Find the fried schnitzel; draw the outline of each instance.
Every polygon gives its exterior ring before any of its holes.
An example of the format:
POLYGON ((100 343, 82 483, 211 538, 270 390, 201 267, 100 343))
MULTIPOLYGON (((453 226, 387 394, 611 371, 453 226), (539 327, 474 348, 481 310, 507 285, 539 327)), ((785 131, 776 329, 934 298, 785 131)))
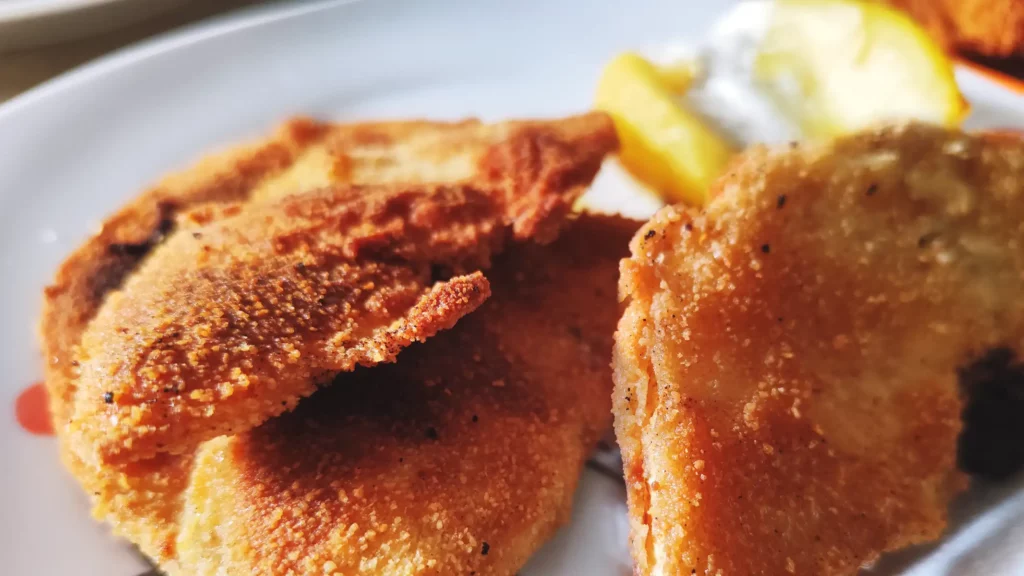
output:
POLYGON ((615 288, 619 260, 628 254, 627 242, 640 224, 619 218, 583 215, 551 246, 518 245, 499 257, 490 273, 494 296, 452 328, 404 351, 398 362, 338 375, 336 383, 301 401, 295 411, 277 417, 248 432, 203 442, 195 455, 169 456, 93 469, 80 465, 78 475, 88 489, 103 490, 96 500, 98 513, 172 575, 313 573, 422 574, 513 574, 568 516, 581 464, 610 421, 612 335, 619 313, 615 288))
POLYGON ((630 302, 617 330, 614 356, 616 433, 623 452, 631 518, 631 546, 638 574, 852 574, 885 551, 937 538, 945 526, 949 499, 966 485, 956 466, 963 397, 975 393, 973 379, 957 380, 975 362, 987 363, 993 349, 1020 362, 1024 345, 1024 142, 975 136, 922 125, 903 125, 852 135, 830 144, 776 150, 759 147, 747 152, 714 187, 713 199, 704 211, 675 207, 663 209, 632 239, 632 257, 623 263, 619 291, 630 302))
POLYGON ((471 122, 449 125, 423 123, 338 126, 292 123, 270 144, 201 166, 148 193, 113 217, 100 233, 68 259, 48 293, 42 333, 59 429, 67 427, 79 457, 94 464, 187 452, 201 441, 225 433, 242 431, 288 409, 338 372, 392 360, 401 348, 447 327, 486 298, 488 286, 479 273, 508 238, 550 240, 617 140, 607 118, 594 114, 552 122, 525 122, 486 126, 471 122), (325 156, 335 159, 330 172, 308 159, 325 156), (298 193, 307 185, 340 182, 317 191, 298 193))
POLYGON ((589 114, 550 122, 525 120, 486 125, 474 120, 452 123, 418 121, 329 124, 302 118, 286 122, 269 138, 210 156, 189 169, 167 177, 109 217, 96 235, 90 238, 63 262, 46 292, 40 333, 47 361, 46 378, 56 422, 63 424, 68 420, 77 374, 70 352, 108 293, 118 288, 139 262, 175 228, 177 214, 199 207, 271 199, 339 184, 473 183, 490 171, 497 178, 523 177, 543 181, 538 171, 564 165, 582 167, 582 160, 599 155, 615 144, 610 124, 601 115, 589 114), (579 151, 567 154, 566 145, 579 151))
POLYGON ((501 256, 489 274, 494 294, 480 309, 460 320, 457 326, 403 352, 397 363, 341 374, 335 384, 302 401, 295 411, 276 418, 247 433, 211 440, 201 447, 181 511, 182 528, 170 574, 452 574, 511 575, 566 521, 582 464, 610 421, 612 335, 619 313, 615 288, 619 263, 639 223, 611 217, 583 216, 551 246, 522 245, 501 256))
MULTIPOLYGON (((101 422, 95 422, 95 445, 85 441, 91 432, 70 434, 72 410, 116 409, 113 396, 107 406, 105 381, 86 384, 85 407, 78 404, 83 334, 93 329, 94 319, 105 303, 141 315, 152 331, 159 328, 120 291, 152 255, 173 262, 163 242, 173 242, 187 250, 204 244, 203 235, 224 243, 228 234, 257 235, 259 230, 237 227, 252 209, 273 213, 273 208, 256 208, 271 203, 314 209, 325 203, 355 215, 353 205, 342 205, 339 185, 388 185, 399 202, 436 191, 449 199, 460 190, 487 204, 472 204, 450 231, 472 231, 472 214, 501 223, 500 230, 481 229, 480 240, 497 244, 479 246, 475 254, 479 263, 500 247, 507 216, 514 236, 547 239, 557 231, 563 214, 616 141, 610 122, 600 114, 545 122, 511 122, 489 126, 473 121, 450 124, 421 122, 330 125, 304 120, 290 121, 269 140, 223 153, 160 183, 110 217, 99 232, 69 256, 46 291, 40 333, 46 363, 46 378, 62 459, 92 498, 95 516, 112 524, 116 533, 130 536, 148 555, 160 559, 173 558, 178 496, 187 484, 192 465, 192 451, 175 456, 166 451, 150 459, 104 464, 98 455, 101 442, 111 446, 135 431, 115 428, 107 437, 101 422), (302 187, 315 182, 340 193, 333 197, 321 190, 306 200, 290 198, 315 190, 302 187), (335 170, 323 160, 331 158, 352 169, 335 170), (504 209, 504 214, 473 212, 487 206, 504 209)), ((484 297, 485 280, 474 274, 435 290, 468 288, 475 299, 484 297)), ((479 303, 471 299, 454 310, 434 309, 435 330, 479 303)), ((472 238, 453 235, 447 258, 458 248, 473 262, 472 238)), ((444 301, 420 272, 423 292, 416 302, 444 301)), ((235 254, 253 265, 263 265, 248 246, 235 254)), ((201 307, 180 293, 176 296, 187 310, 202 316, 201 307)), ((296 233, 305 231, 299 211, 276 223, 297 223, 296 233)), ((388 248, 371 242, 351 246, 357 253, 388 248)), ((186 274, 177 279, 194 289, 204 281, 186 274)), ((379 194, 361 206, 385 208, 379 194)), ((180 445, 198 445, 200 439, 173 438, 180 445)), ((282 273, 300 273, 298 257, 282 273)), ((420 225, 438 215, 418 212, 420 225)), ((127 346, 125 334, 115 334, 115 341, 127 346)), ((311 221, 328 222, 317 214, 306 214, 311 221)), ((296 388, 309 390, 309 383, 299 381, 296 388)), ((406 330, 405 339, 421 336, 406 330)), ((437 268, 430 275, 453 272, 437 268)), ((208 290, 227 287, 207 284, 208 290)), ((365 229, 356 236, 370 238, 365 229)))

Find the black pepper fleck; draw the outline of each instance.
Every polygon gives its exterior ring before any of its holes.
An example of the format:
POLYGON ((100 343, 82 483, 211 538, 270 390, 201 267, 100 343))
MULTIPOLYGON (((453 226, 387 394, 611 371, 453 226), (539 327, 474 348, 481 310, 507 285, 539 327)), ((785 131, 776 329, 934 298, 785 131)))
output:
POLYGON ((779 209, 783 208, 786 203, 787 199, 786 195, 779 195, 777 199, 777 208, 779 209))
POLYGON ((770 245, 768 244, 763 244, 761 247, 761 251, 766 254, 771 252, 770 251, 770 245))
POLYGON ((439 437, 437 430, 433 427, 429 427, 425 433, 427 437, 432 440, 437 440, 439 437))
POLYGON ((686 231, 691 231, 693 230, 693 226, 691 222, 690 224, 689 222, 685 224, 684 227, 686 231))
POLYGON ((925 248, 939 238, 940 234, 937 232, 932 232, 921 236, 918 240, 918 248, 925 248))
POLYGON ((475 414, 473 415, 472 416, 472 421, 473 423, 477 423, 479 419, 478 417, 479 416, 475 414))
POLYGON ((645 239, 649 239, 653 238, 656 234, 656 230, 651 229, 644 235, 645 239))
POLYGON ((103 394, 103 399, 106 404, 112 404, 114 400, 114 396, 112 392, 107 392, 103 394))
POLYGON ((482 543, 482 555, 486 555, 489 553, 490 547, 489 542, 488 544, 486 541, 482 543))
POLYGON ((192 235, 194 239, 198 239, 197 240, 202 238, 202 233, 198 232, 193 232, 192 235))
POLYGON ((878 188, 878 184, 874 183, 868 187, 868 188, 866 192, 867 196, 872 196, 877 192, 878 188))

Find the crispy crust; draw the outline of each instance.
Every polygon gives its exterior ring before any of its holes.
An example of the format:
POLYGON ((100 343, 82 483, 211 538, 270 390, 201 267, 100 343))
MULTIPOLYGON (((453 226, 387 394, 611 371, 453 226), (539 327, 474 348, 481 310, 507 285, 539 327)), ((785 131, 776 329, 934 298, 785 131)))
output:
POLYGON ((428 338, 478 306, 489 295, 487 282, 479 272, 433 284, 432 271, 439 266, 461 269, 487 265, 486 258, 499 244, 505 228, 503 207, 494 206, 488 194, 460 188, 369 189, 353 199, 327 190, 256 207, 212 225, 183 231, 167 240, 127 281, 122 290, 111 295, 83 335, 77 358, 81 371, 69 432, 77 452, 87 459, 96 450, 100 462, 151 457, 159 452, 186 453, 204 439, 250 428, 290 408, 338 372, 394 360, 399 350, 412 342, 428 338))
POLYGON ((175 212, 195 206, 238 202, 247 198, 252 187, 289 167, 304 150, 317 146, 326 126, 306 120, 289 121, 264 143, 246 145, 205 159, 190 170, 169 177, 126 205, 105 221, 100 231, 76 250, 59 266, 52 284, 45 289, 39 335, 45 361, 45 378, 56 432, 61 445, 61 460, 92 497, 94 517, 112 522, 117 533, 140 533, 139 545, 149 556, 163 557, 173 553, 173 540, 177 530, 174 517, 178 502, 163 495, 178 494, 186 487, 192 457, 164 457, 122 467, 107 467, 87 463, 68 448, 68 428, 76 390, 77 368, 72 353, 108 293, 117 288, 150 250, 172 229, 175 212))
MULTIPOLYGON (((93 499, 95 517, 111 522, 116 533, 129 536, 150 556, 160 559, 174 558, 179 498, 192 470, 192 453, 102 465, 95 446, 82 441, 82 434, 69 435, 81 367, 76 355, 82 338, 109 294, 126 284, 132 274, 165 240, 199 245, 204 225, 217 229, 210 239, 230 232, 233 225, 218 220, 248 217, 236 213, 240 208, 274 212, 263 204, 288 203, 293 195, 320 187, 357 184, 412 183, 389 192, 405 198, 437 191, 450 195, 462 190, 480 200, 479 183, 496 192, 490 205, 502 204, 517 237, 550 238, 557 230, 563 215, 598 167, 602 156, 617 145, 612 126, 603 115, 587 115, 550 122, 512 122, 487 126, 475 121, 447 124, 417 122, 329 125, 301 119, 289 122, 266 141, 232 150, 206 160, 187 171, 168 178, 121 209, 105 222, 101 230, 67 258, 46 290, 40 336, 46 359, 46 378, 63 460, 93 499), (435 185, 416 189, 415 183, 452 183, 444 191, 435 185), (565 201, 550 197, 565 194, 565 201), (74 439, 78 449, 68 450, 74 439)), ((485 296, 485 280, 474 274, 434 289, 425 282, 419 309, 434 314, 434 328, 447 324, 485 296), (455 302, 462 302, 458 310, 435 314, 455 302), (443 304, 430 312, 430 302, 443 304)), ((321 196, 289 205, 316 208, 325 201, 338 208, 338 198, 321 196)), ((497 245, 480 246, 476 261, 483 262, 497 245)), ((106 386, 96 383, 90 399, 103 401, 106 386)), ((356 254, 374 250, 374 242, 351 245, 356 254)), ((472 238, 458 238, 449 248, 466 247, 472 238)), ((192 286, 201 281, 184 274, 177 279, 192 286)), ((479 239, 494 241, 493 229, 479 239)), ((421 336, 405 329, 405 339, 421 336)), ((463 232, 472 229, 471 222, 463 221, 463 232)), ((185 301, 189 309, 196 310, 195 302, 185 301)), ((290 221, 303 218, 293 213, 290 221)))
POLYGON ((317 146, 328 126, 305 120, 294 120, 284 125, 264 143, 248 145, 207 158, 189 170, 166 178, 156 186, 130 202, 106 220, 99 231, 71 254, 59 267, 51 284, 45 289, 40 327, 40 338, 44 352, 47 385, 55 422, 59 431, 66 425, 70 415, 77 375, 71 352, 108 293, 119 287, 126 277, 163 237, 174 228, 175 213, 198 205, 232 203, 246 200, 253 188, 288 168, 306 150, 317 146))
POLYGON ((618 312, 615 290, 617 266, 638 223, 615 218, 583 217, 550 247, 520 246, 503 255, 489 274, 495 295, 453 328, 403 352, 400 362, 339 376, 339 382, 303 401, 296 410, 247 433, 211 440, 200 449, 183 510, 177 562, 171 564, 171 574, 343 574, 440 575, 445 574, 512 575, 569 515, 571 500, 583 461, 610 421, 611 374, 608 364, 618 312))
POLYGON ((56 420, 80 441, 79 457, 97 463, 150 457, 159 452, 184 453, 204 438, 251 427, 291 406, 332 373, 395 358, 398 348, 446 327, 486 298, 485 280, 471 276, 431 290, 431 276, 482 267, 502 245, 507 227, 517 239, 549 240, 617 140, 605 116, 589 115, 552 122, 430 124, 421 122, 332 126, 297 120, 283 128, 271 142, 211 160, 147 193, 117 214, 61 267, 54 285, 47 289, 42 333, 56 420), (406 178, 410 184, 374 192, 337 183, 387 183, 406 178), (336 183, 321 193, 291 199, 305 185, 336 183), (417 178, 456 183, 449 187, 417 188, 417 178), (268 358, 248 354, 263 345, 273 349, 268 358), (333 158, 329 167, 316 159, 333 158), (262 317, 264 306, 275 314, 262 317))
POLYGON ((965 485, 956 467, 957 437, 961 429, 958 370, 997 348, 1024 355, 1024 199, 1024 144, 1017 140, 977 137, 911 124, 843 138, 832 145, 784 150, 753 149, 716 186, 716 197, 704 212, 666 207, 632 240, 632 258, 623 262, 620 292, 630 303, 619 325, 614 356, 616 432, 624 455, 632 529, 631 544, 638 574, 851 574, 884 551, 937 538, 945 526, 948 499, 965 485))

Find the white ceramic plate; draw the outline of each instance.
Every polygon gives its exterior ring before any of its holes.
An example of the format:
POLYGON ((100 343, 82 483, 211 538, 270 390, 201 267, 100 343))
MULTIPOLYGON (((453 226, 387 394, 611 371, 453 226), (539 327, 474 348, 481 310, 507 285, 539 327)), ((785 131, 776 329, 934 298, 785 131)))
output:
MULTIPOLYGON (((163 173, 185 166, 210 149, 262 134, 285 117, 299 113, 334 119, 425 116, 433 118, 551 116, 586 110, 601 66, 614 54, 632 47, 699 38, 724 4, 676 0, 645 0, 632 2, 463 0, 424 2, 417 0, 370 0, 275 6, 251 10, 133 48, 59 78, 0 107, 0 403, 6 410, 0 418, 0 531, 0 573, 15 575, 71 575, 134 576, 147 568, 130 550, 90 519, 85 499, 58 463, 53 439, 25 434, 14 422, 12 405, 18 392, 41 376, 41 359, 33 336, 42 290, 62 257, 89 233, 93 224, 163 173)), ((629 575, 623 489, 619 481, 588 469, 583 479, 572 524, 534 558, 523 574, 629 575)), ((971 553, 1003 562, 985 574, 1021 574, 1024 562, 1006 553, 980 554, 979 541, 1024 551, 1024 535, 1007 529, 1024 518, 1024 495, 1013 486, 979 487, 957 504, 958 535, 925 559, 914 574, 943 574, 954 558, 971 553)), ((958 77, 975 109, 972 125, 1024 126, 1024 99, 966 70, 958 77)), ((897 573, 930 551, 916 550, 885 561, 878 573, 897 573)), ((614 198, 628 182, 607 170, 596 184, 601 195, 614 198)), ((631 212, 644 212, 644 206, 625 205, 631 212)))

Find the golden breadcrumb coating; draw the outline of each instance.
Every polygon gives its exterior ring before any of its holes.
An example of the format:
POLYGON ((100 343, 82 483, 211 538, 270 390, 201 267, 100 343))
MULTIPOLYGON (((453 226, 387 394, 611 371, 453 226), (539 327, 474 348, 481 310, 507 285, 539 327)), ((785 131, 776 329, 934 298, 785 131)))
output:
MULTIPOLYGON (((231 216, 241 206, 247 210, 323 186, 350 184, 426 184, 425 192, 446 183, 471 189, 482 181, 497 191, 527 191, 511 199, 506 207, 517 236, 551 237, 572 200, 555 195, 575 196, 586 174, 596 170, 603 152, 615 147, 615 134, 607 118, 593 114, 549 122, 533 121, 485 125, 475 121, 453 123, 403 122, 329 125, 301 119, 289 122, 264 142, 235 149, 206 160, 187 171, 169 177, 122 208, 104 223, 101 231, 72 253, 59 269, 52 285, 46 289, 40 335, 46 361, 46 378, 62 459, 92 497, 96 517, 110 522, 118 534, 130 534, 148 555, 164 559, 174 555, 177 501, 168 495, 179 494, 187 483, 192 455, 160 456, 146 461, 101 465, 90 445, 78 446, 85 459, 68 448, 70 416, 75 405, 80 363, 76 356, 82 336, 109 295, 126 283, 136 268, 170 236, 180 243, 201 241, 203 221, 231 216), (334 157, 337 163, 321 162, 334 157)), ((478 275, 472 275, 451 288, 484 288, 478 275)), ((480 258, 497 247, 480 247, 480 258)), ((425 302, 432 300, 429 290, 422 295, 425 302)), ((374 249, 370 243, 357 249, 374 249)))
MULTIPOLYGON (((604 116, 593 115, 554 122, 505 125, 506 139, 489 146, 485 133, 477 143, 472 174, 434 170, 436 178, 451 177, 457 184, 445 187, 417 183, 376 191, 342 184, 296 197, 278 194, 247 202, 204 204, 186 211, 187 198, 178 204, 174 221, 165 213, 158 220, 160 241, 136 243, 131 250, 150 252, 105 300, 71 356, 71 376, 57 396, 75 404, 71 414, 58 410, 83 448, 78 456, 103 462, 150 457, 160 452, 184 453, 203 439, 251 427, 291 406, 337 372, 392 359, 400 348, 448 326, 486 298, 485 280, 478 276, 458 277, 432 289, 433 279, 484 267, 510 231, 516 239, 550 239, 617 139, 604 116)), ((391 150, 410 164, 435 162, 444 155, 436 149, 420 158, 391 150)), ((70 309, 94 307, 97 299, 85 288, 70 309)), ((400 150, 406 143, 376 136, 367 146, 388 142, 400 150)), ((461 158, 470 146, 465 142, 447 155, 461 158)), ((63 287, 48 290, 51 299, 65 296, 63 287)), ((112 245, 115 252, 126 250, 122 242, 112 245)), ((56 322, 44 320, 45 333, 56 322)), ((366 169, 358 178, 373 180, 366 169)))
POLYGON ((212 440, 201 446, 182 508, 182 531, 177 539, 178 561, 167 564, 172 575, 263 574, 513 575, 570 515, 570 505, 582 464, 610 421, 612 333, 619 314, 615 289, 619 260, 628 254, 628 241, 639 223, 611 217, 583 216, 550 247, 519 246, 500 257, 489 277, 495 293, 479 310, 460 320, 457 326, 403 352, 397 363, 340 375, 335 384, 302 401, 294 412, 280 416, 247 433, 212 440))
POLYGON ((631 547, 639 575, 853 574, 884 551, 933 539, 944 530, 948 501, 966 482, 955 466, 962 407, 957 373, 995 348, 1020 358, 1024 351, 1024 145, 1020 140, 978 137, 922 125, 906 125, 851 135, 829 145, 751 150, 714 186, 714 198, 704 211, 674 207, 663 209, 632 239, 632 257, 623 262, 619 293, 630 302, 617 331, 614 358, 616 432, 624 457, 631 521, 631 547))
POLYGON ((419 189, 368 189, 355 198, 327 189, 252 208, 233 217, 173 235, 143 263, 118 292, 111 294, 82 337, 77 357, 81 374, 68 432, 82 456, 97 448, 102 462, 114 460, 123 450, 134 459, 162 452, 183 453, 209 437, 249 428, 289 408, 340 371, 393 360, 401 348, 449 327, 488 297, 488 285, 479 272, 435 284, 432 275, 437 267, 464 268, 483 266, 506 228, 504 209, 486 193, 460 188, 419 189))
POLYGON ((184 172, 167 177, 156 186, 130 202, 103 222, 101 229, 70 254, 57 270, 54 280, 44 291, 43 310, 39 332, 45 360, 45 373, 51 411, 59 435, 67 423, 73 402, 77 369, 71 354, 107 294, 116 289, 136 266, 173 228, 177 212, 201 205, 246 201, 253 187, 291 166, 304 150, 315 147, 328 126, 305 120, 295 120, 286 124, 264 143, 247 145, 209 157, 184 172))
POLYGON ((572 163, 615 145, 613 127, 603 115, 593 113, 552 121, 517 121, 487 124, 474 120, 451 123, 414 121, 331 124, 303 118, 288 121, 264 141, 245 145, 208 157, 187 170, 169 176, 109 217, 96 235, 88 239, 63 262, 46 292, 40 330, 46 361, 46 381, 56 422, 67 423, 77 374, 70 352, 108 292, 118 287, 144 256, 174 228, 177 213, 203 206, 267 200, 338 184, 453 183, 478 181, 484 166, 508 179, 517 176, 508 172, 518 160, 524 178, 535 178, 539 169, 558 164, 550 155, 561 153, 561 148, 547 143, 563 143, 579 149, 578 156, 560 159, 572 163))
POLYGON ((403 352, 398 363, 339 375, 337 384, 304 399, 296 411, 275 418, 250 432, 206 441, 194 457, 161 455, 153 459, 92 468, 80 464, 75 470, 88 491, 96 490, 97 514, 173 574, 287 574, 320 573, 332 563, 337 573, 398 574, 513 574, 569 515, 569 507, 582 462, 610 421, 612 333, 619 314, 615 289, 619 262, 638 223, 617 218, 584 215, 554 245, 522 245, 501 256, 490 276, 495 295, 450 330, 403 352))
POLYGON ((938 42, 949 50, 968 51, 991 57, 1007 57, 1024 54, 1024 0, 884 0, 889 4, 907 12, 927 29, 938 42))

